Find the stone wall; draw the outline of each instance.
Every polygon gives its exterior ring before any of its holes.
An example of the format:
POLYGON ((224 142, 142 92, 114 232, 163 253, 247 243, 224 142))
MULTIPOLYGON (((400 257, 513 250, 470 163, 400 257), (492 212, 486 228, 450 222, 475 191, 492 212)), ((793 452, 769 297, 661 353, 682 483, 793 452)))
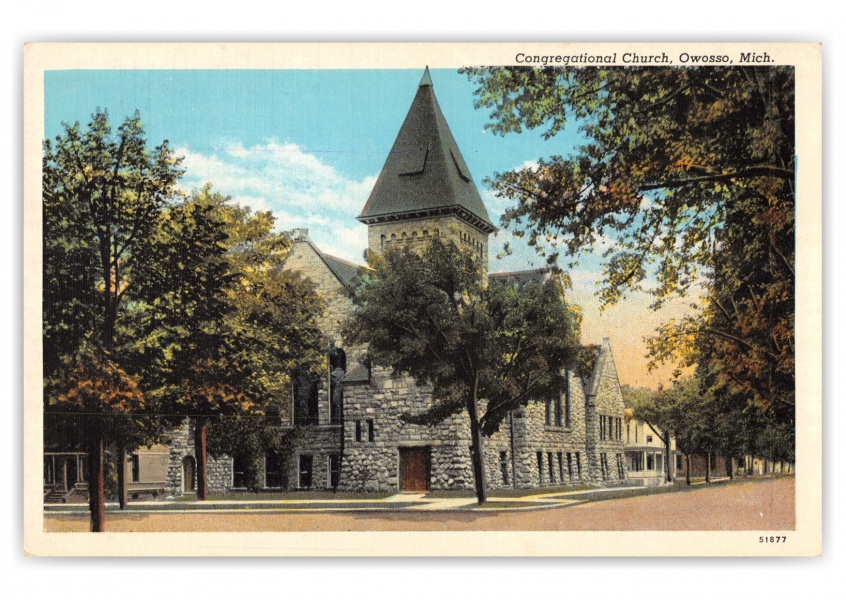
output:
POLYGON ((432 490, 459 489, 473 489, 473 479, 469 448, 470 444, 469 422, 463 413, 451 417, 439 425, 430 427, 406 422, 400 416, 404 414, 419 414, 431 405, 431 390, 427 387, 420 387, 410 378, 392 379, 387 368, 373 367, 371 382, 345 386, 344 462, 341 483, 342 488, 357 491, 399 491, 399 449, 403 447, 429 447, 431 451, 431 471, 430 484, 432 490), (362 421, 362 440, 356 441, 356 421, 362 421), (368 419, 373 421, 373 441, 369 440, 368 419))
POLYGON ((452 240, 459 248, 471 252, 477 259, 485 271, 488 265, 488 235, 475 227, 453 215, 440 216, 381 223, 370 225, 368 229, 368 252, 377 255, 395 248, 408 247, 415 251, 422 250, 430 240, 437 236, 444 244, 452 240))
POLYGON ((600 350, 590 391, 586 391, 587 397, 586 409, 587 449, 589 456, 589 475, 592 482, 607 485, 625 484, 628 468, 625 460, 624 433, 616 436, 617 423, 625 423, 623 398, 609 340, 605 338, 600 350), (601 416, 617 419, 613 436, 607 435, 602 440, 601 431, 601 416), (602 461, 603 454, 606 458, 607 468, 603 474, 602 461))
MULTIPOLYGON (((185 457, 189 456, 194 458, 196 464, 193 423, 190 419, 186 419, 181 426, 173 430, 170 435, 170 456, 167 469, 167 482, 168 492, 174 496, 181 495, 183 491, 183 461, 185 457)), ((223 493, 231 489, 233 477, 232 460, 228 457, 215 458, 208 454, 208 493, 223 493)))
POLYGON ((305 489, 300 479, 300 458, 304 455, 312 456, 312 467, 311 484, 307 489, 316 490, 327 490, 332 489, 330 481, 330 456, 334 455, 339 456, 341 452, 340 441, 343 427, 339 425, 321 425, 300 427, 290 432, 291 448, 283 457, 287 483, 287 489, 305 489))
POLYGON ((513 488, 525 489, 538 487, 574 484, 588 481, 588 473, 585 468, 586 452, 585 408, 584 393, 580 379, 571 372, 568 376, 568 389, 562 397, 560 405, 562 410, 561 425, 557 425, 554 416, 547 425, 545 402, 531 401, 526 407, 513 411, 511 418, 506 419, 487 442, 485 459, 490 489, 513 488), (570 427, 566 426, 566 397, 569 393, 570 427), (501 458, 505 452, 507 481, 503 478, 501 458), (541 452, 542 466, 538 466, 538 452, 541 452), (550 453, 552 458, 553 470, 549 469, 550 453))
MULTIPOLYGON (((298 271, 315 285, 315 290, 325 301, 325 311, 318 321, 319 327, 327 338, 327 343, 340 348, 343 344, 342 327, 351 315, 352 305, 341 282, 326 264, 317 249, 308 241, 295 241, 285 262, 285 268, 294 271, 298 271)), ((322 425, 330 425, 330 406, 328 393, 329 385, 329 371, 327 362, 325 376, 321 381, 318 396, 318 422, 322 425)), ((366 349, 362 346, 343 347, 347 359, 348 372, 353 365, 366 362, 366 349)))

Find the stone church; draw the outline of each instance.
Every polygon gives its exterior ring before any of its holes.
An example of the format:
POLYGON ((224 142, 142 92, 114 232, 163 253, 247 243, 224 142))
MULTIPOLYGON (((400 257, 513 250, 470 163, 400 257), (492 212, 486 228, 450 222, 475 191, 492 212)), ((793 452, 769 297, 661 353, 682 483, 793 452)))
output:
MULTIPOLYGON (((326 373, 317 379, 297 373, 293 378, 290 411, 280 426, 289 450, 283 455, 266 456, 263 480, 265 489, 388 492, 475 489, 470 454, 471 439, 468 419, 462 412, 433 427, 407 423, 399 415, 424 411, 431 401, 431 391, 408 378, 393 378, 388 370, 367 364, 365 347, 343 347, 341 327, 353 307, 344 289, 352 285, 361 267, 325 253, 310 240, 306 230, 292 231, 293 246, 284 266, 311 280, 327 305, 320 324, 333 349, 328 353, 326 373)), ((489 235, 496 230, 439 106, 427 68, 383 169, 358 219, 368 227, 368 256, 375 256, 391 248, 422 246, 434 238, 452 242, 472 253, 487 270, 489 235)), ((485 444, 485 465, 489 489, 516 488, 520 489, 573 484, 612 485, 627 481, 623 434, 624 406, 612 351, 608 339, 592 349, 592 372, 587 376, 568 372, 566 388, 556 402, 532 402, 511 414, 485 444)), ((164 478, 163 486, 172 496, 193 492, 196 478, 191 422, 186 422, 173 436, 169 448, 154 448, 150 457, 143 448, 134 457, 132 480, 139 485, 164 478)), ((209 457, 209 492, 218 493, 246 487, 245 466, 239 457, 217 459, 209 457)), ((489 279, 506 278, 519 282, 556 276, 549 269, 488 274, 489 279)))
MULTIPOLYGON (((327 360, 327 373, 318 381, 295 377, 289 417, 281 428, 291 441, 286 456, 266 456, 264 482, 266 489, 297 489, 381 492, 473 489, 468 418, 460 413, 433 427, 404 422, 399 415, 421 412, 431 403, 431 391, 408 378, 393 378, 388 369, 368 365, 364 347, 342 347, 341 327, 353 308, 344 288, 353 285, 360 266, 326 254, 311 241, 306 230, 292 231, 293 246, 284 266, 310 279, 327 304, 320 325, 334 348, 327 360)), ((488 237, 496 230, 439 106, 427 68, 383 168, 358 220, 368 226, 368 257, 392 248, 421 246, 438 237, 473 253, 482 265, 488 266, 488 237)), ((624 403, 610 345, 607 339, 593 350, 593 371, 587 378, 568 372, 566 388, 557 402, 532 402, 511 414, 485 445, 485 466, 490 489, 531 488, 582 483, 603 485, 624 482, 627 477, 623 436, 624 403)), ((167 481, 171 493, 188 492, 191 460, 190 424, 186 424, 172 445, 167 481)), ((210 459, 210 491, 220 492, 243 487, 243 470, 238 459, 210 459)), ((523 281, 554 276, 548 269, 488 274, 488 278, 508 278, 523 281)))

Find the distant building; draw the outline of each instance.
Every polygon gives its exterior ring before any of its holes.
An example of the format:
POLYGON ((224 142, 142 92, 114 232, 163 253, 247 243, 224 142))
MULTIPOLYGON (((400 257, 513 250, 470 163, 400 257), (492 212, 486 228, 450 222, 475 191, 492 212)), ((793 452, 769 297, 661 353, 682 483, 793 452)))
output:
POLYGON ((666 454, 666 448, 662 437, 663 433, 656 429, 646 422, 633 418, 631 409, 626 409, 625 414, 625 452, 630 482, 634 484, 647 486, 660 485, 666 482, 667 469, 671 478, 675 478, 680 469, 681 455, 676 452, 675 439, 671 437, 669 458, 666 454))

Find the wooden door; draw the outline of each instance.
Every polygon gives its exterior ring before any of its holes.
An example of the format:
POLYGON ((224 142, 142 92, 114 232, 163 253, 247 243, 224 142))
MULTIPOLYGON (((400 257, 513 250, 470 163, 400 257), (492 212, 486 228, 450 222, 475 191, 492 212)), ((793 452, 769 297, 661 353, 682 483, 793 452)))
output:
POLYGON ((429 490, 430 468, 430 450, 427 446, 422 448, 400 448, 400 490, 411 492, 425 492, 429 490))

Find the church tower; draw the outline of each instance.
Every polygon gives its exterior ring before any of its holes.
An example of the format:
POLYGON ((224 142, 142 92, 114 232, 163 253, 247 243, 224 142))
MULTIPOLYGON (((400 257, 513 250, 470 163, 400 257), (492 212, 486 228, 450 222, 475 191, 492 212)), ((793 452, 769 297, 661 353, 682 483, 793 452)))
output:
POLYGON ((427 66, 415 97, 369 198, 357 220, 368 225, 368 252, 372 257, 393 248, 420 248, 436 236, 445 242, 452 241, 461 249, 471 252, 483 270, 488 269, 488 235, 496 230, 492 223, 467 166, 452 135, 436 99, 427 66))

